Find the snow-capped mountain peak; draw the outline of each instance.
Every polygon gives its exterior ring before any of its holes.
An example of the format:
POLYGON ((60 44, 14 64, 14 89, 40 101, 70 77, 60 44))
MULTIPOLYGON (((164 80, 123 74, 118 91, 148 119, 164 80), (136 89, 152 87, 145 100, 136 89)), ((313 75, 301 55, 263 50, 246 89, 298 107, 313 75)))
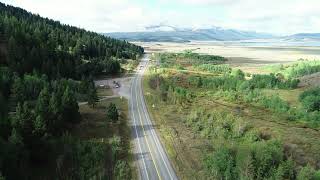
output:
POLYGON ((166 25, 151 25, 153 26, 149 26, 145 27, 146 31, 150 32, 154 32, 165 31, 165 32, 170 31, 176 31, 177 29, 177 28, 172 26, 166 25))

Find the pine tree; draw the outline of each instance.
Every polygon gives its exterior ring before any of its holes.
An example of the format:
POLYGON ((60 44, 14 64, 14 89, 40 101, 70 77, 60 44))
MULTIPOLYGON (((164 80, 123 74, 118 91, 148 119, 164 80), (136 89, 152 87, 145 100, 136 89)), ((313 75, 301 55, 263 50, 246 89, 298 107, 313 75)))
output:
POLYGON ((35 114, 36 118, 34 120, 34 129, 33 133, 39 136, 43 136, 47 131, 47 126, 49 115, 49 93, 47 88, 45 86, 45 88, 41 90, 40 94, 37 101, 35 114))
POLYGON ((20 103, 17 104, 16 111, 14 119, 13 117, 12 125, 19 133, 23 138, 25 141, 30 142, 32 139, 33 126, 33 122, 34 116, 27 102, 24 102, 23 105, 20 103))
POLYGON ((50 99, 48 89, 45 87, 46 88, 42 89, 39 95, 36 106, 36 114, 42 116, 44 117, 42 118, 47 118, 49 111, 49 103, 50 99))
POLYGON ((110 104, 107 108, 107 119, 112 121, 113 122, 117 122, 119 118, 118 110, 115 104, 114 103, 110 103, 110 104))
POLYGON ((17 51, 17 44, 15 39, 12 35, 9 39, 8 44, 8 56, 9 54, 8 58, 9 58, 8 62, 10 62, 13 66, 15 62, 15 59, 17 51))
POLYGON ((20 77, 16 77, 14 80, 11 91, 13 97, 16 102, 22 102, 26 99, 25 94, 25 90, 23 81, 20 77))
POLYGON ((49 104, 49 113, 50 115, 48 125, 48 129, 51 134, 56 134, 60 132, 62 124, 62 119, 61 115, 62 111, 59 100, 56 94, 57 93, 52 93, 51 96, 49 104))
POLYGON ((58 99, 57 95, 54 91, 51 95, 51 97, 49 103, 49 112, 55 117, 61 112, 60 103, 58 99))
POLYGON ((74 92, 70 90, 69 86, 67 86, 62 97, 63 116, 63 118, 64 121, 73 122, 77 122, 80 120, 80 116, 79 111, 78 113, 79 108, 78 104, 74 95, 74 92))
POLYGON ((90 105, 93 109, 98 101, 98 98, 96 88, 90 88, 88 94, 88 105, 90 105))
POLYGON ((44 119, 44 117, 40 115, 39 114, 33 122, 34 127, 33 134, 38 137, 40 137, 44 136, 47 131, 46 123, 46 119, 44 119))
POLYGON ((21 136, 15 128, 13 128, 11 134, 11 136, 9 138, 9 142, 15 145, 23 145, 23 140, 21 136))
POLYGON ((91 80, 88 81, 89 87, 87 88, 90 88, 86 91, 88 92, 87 97, 88 95, 88 105, 92 106, 92 108, 94 108, 96 104, 97 101, 98 103, 98 97, 96 88, 92 77, 88 78, 91 80))

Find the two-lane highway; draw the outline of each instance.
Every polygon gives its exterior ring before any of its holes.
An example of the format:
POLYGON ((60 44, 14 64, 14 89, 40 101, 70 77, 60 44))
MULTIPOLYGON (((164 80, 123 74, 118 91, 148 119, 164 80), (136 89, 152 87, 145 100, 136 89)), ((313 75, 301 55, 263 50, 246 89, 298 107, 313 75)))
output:
POLYGON ((143 94, 142 85, 142 76, 148 65, 149 58, 148 55, 145 55, 140 64, 137 73, 133 79, 130 90, 131 92, 129 104, 130 112, 132 123, 135 147, 134 151, 137 159, 137 162, 140 174, 140 179, 147 180, 165 180, 178 179, 172 166, 162 145, 151 121, 145 102, 143 94))

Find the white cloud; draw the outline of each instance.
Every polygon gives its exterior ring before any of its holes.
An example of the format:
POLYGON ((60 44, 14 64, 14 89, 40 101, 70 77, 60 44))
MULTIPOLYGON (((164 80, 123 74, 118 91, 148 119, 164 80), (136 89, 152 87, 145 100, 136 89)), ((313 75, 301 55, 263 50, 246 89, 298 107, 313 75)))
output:
POLYGON ((234 28, 239 28, 249 30, 255 30, 281 34, 291 34, 301 32, 313 32, 320 31, 320 26, 311 23, 311 18, 314 21, 318 21, 320 17, 320 2, 317 0, 267 0, 258 1, 252 0, 241 0, 241 1, 227 9, 226 14, 230 21, 227 22, 229 26, 233 26, 232 23, 237 22, 241 22, 234 28))
POLYGON ((179 2, 184 3, 195 5, 230 5, 237 2, 238 1, 232 0, 178 0, 179 2))
POLYGON ((21 7, 39 15, 61 21, 63 23, 70 24, 90 30, 100 32, 135 30, 137 29, 137 25, 149 18, 142 14, 142 8, 133 4, 128 0, 93 0, 91 1, 83 0, 18 0, 7 0, 6 2, 13 5, 21 7))
POLYGON ((67 24, 70 24, 90 30, 100 32, 125 31, 143 31, 145 26, 164 22, 182 27, 197 27, 213 25, 239 29, 282 34, 291 34, 299 32, 315 32, 320 31, 320 0, 159 0, 151 5, 150 1, 142 0, 41 0, 6 0, 3 2, 18 6, 43 16, 55 19, 67 24))

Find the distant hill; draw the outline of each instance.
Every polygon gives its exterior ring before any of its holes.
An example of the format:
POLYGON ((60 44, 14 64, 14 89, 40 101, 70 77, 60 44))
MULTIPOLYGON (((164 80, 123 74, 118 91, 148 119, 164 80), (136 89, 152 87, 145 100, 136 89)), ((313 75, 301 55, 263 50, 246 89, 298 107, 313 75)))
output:
POLYGON ((223 41, 242 40, 259 39, 272 38, 273 36, 269 34, 261 33, 246 31, 242 31, 231 29, 226 29, 218 27, 203 28, 197 29, 186 28, 184 29, 166 25, 160 25, 156 26, 150 26, 145 28, 146 30, 142 32, 125 32, 105 33, 105 35, 110 36, 114 38, 122 39, 132 41, 143 41, 147 42, 152 41, 159 42, 157 41, 178 42, 201 41, 223 41))
POLYGON ((289 36, 284 37, 285 40, 302 41, 300 40, 320 40, 320 33, 298 33, 300 34, 296 34, 289 36))

